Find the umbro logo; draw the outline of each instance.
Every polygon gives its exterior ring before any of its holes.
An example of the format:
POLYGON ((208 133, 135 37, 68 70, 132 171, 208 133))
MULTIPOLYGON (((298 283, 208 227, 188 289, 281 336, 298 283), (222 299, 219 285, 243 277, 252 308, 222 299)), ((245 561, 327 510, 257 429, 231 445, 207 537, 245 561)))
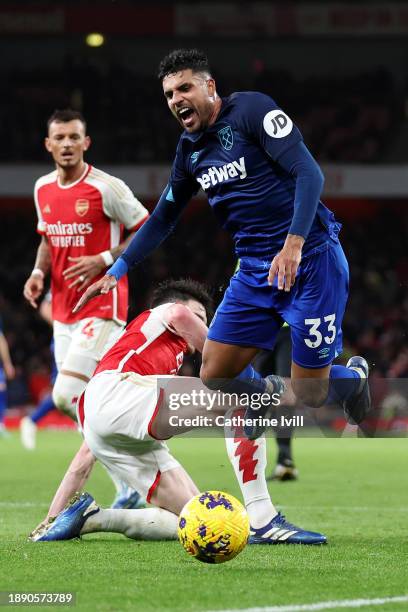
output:
POLYGON ((191 159, 191 163, 194 164, 196 163, 201 152, 202 151, 197 151, 192 153, 190 159, 191 159))

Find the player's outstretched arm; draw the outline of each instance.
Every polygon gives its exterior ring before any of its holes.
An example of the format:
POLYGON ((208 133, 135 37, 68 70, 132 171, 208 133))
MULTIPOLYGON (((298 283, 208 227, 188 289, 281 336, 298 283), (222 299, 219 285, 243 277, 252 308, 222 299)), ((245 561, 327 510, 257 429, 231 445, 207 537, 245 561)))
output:
POLYGON ((115 277, 111 275, 107 274, 105 276, 94 283, 88 287, 88 288, 77 303, 73 309, 73 313, 75 313, 82 309, 90 300, 99 295, 108 293, 111 290, 117 285, 117 281, 115 277))
MULTIPOLYGON (((98 254, 78 257, 67 257, 70 264, 63 272, 64 279, 68 281, 68 288, 77 287, 78 292, 83 291, 90 283, 93 279, 109 266, 113 264, 125 250, 133 239, 137 232, 133 232, 116 247, 98 254)), ((147 216, 140 225, 147 220, 147 216)))
POLYGON ((68 503, 75 493, 82 490, 92 470, 94 464, 96 460, 85 442, 84 441, 68 468, 54 496, 46 516, 43 520, 33 531, 31 535, 47 523, 50 518, 58 515, 68 503))
POLYGON ((122 254, 108 270, 103 278, 91 285, 73 309, 73 312, 77 312, 91 299, 101 293, 106 293, 114 287, 119 279, 127 273, 129 269, 137 265, 155 250, 173 230, 182 211, 188 200, 183 199, 176 203, 169 187, 166 187, 152 215, 136 233, 128 246, 122 254), (116 280, 114 285, 112 279, 116 280), (171 199, 168 198, 171 192, 171 199))

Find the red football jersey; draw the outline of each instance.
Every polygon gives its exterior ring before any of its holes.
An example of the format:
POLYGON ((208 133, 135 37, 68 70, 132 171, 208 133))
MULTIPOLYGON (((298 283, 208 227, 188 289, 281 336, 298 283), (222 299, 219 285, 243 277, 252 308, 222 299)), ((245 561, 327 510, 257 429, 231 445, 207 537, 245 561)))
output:
POLYGON ((94 375, 104 371, 135 372, 141 375, 166 375, 177 374, 183 362, 184 355, 189 351, 186 341, 169 330, 164 318, 164 312, 173 304, 167 303, 142 313, 129 324, 119 339, 103 357, 96 369, 94 375))
MULTIPOLYGON (((115 320, 121 323, 126 322, 128 303, 128 285, 126 276, 121 279, 115 289, 90 301, 78 314, 72 314, 72 309, 80 297, 75 287, 68 289, 68 285, 75 279, 64 280, 62 272, 72 264, 67 258, 88 255, 95 255, 119 245, 122 239, 123 227, 131 231, 136 230, 147 218, 148 212, 123 181, 91 166, 87 165, 84 174, 75 182, 67 186, 59 185, 57 170, 38 179, 35 185, 34 195, 38 218, 37 232, 47 235, 51 253, 51 282, 53 319, 65 323, 71 323, 87 317, 96 317, 115 320)), ((104 275, 104 271, 92 281, 94 282, 104 275)))

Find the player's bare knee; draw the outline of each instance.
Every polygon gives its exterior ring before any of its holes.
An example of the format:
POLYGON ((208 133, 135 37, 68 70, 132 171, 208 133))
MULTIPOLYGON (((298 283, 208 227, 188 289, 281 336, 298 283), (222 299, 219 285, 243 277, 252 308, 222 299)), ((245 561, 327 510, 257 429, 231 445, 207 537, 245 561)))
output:
POLYGON ((228 371, 223 368, 220 368, 216 365, 206 362, 201 365, 200 372, 200 378, 204 385, 208 388, 214 390, 222 390, 224 385, 230 383, 228 382, 240 373, 238 372, 236 373, 228 369, 228 371))
POLYGON ((165 509, 178 515, 185 504, 193 497, 199 493, 199 491, 195 484, 187 473, 181 466, 167 471, 161 474, 159 486, 155 490, 150 500, 152 504, 165 509))
POLYGON ((52 399, 55 406, 58 410, 64 413, 69 413, 70 399, 67 394, 64 394, 64 389, 59 386, 55 385, 52 392, 52 399))
POLYGON ((292 388, 298 401, 308 406, 317 408, 323 405, 326 400, 328 393, 328 385, 329 383, 327 379, 322 379, 314 378, 312 379, 292 379, 292 388))
POLYGON ((52 394, 53 401, 57 409, 71 417, 72 419, 76 420, 76 406, 77 400, 86 386, 87 382, 76 376, 63 373, 59 373, 54 386, 52 394))

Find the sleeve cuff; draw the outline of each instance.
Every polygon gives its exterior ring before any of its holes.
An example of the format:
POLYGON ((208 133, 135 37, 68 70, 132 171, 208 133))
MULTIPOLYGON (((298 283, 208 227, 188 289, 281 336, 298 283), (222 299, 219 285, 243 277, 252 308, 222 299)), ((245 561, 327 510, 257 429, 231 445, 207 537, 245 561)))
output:
POLYGON ((128 266, 125 260, 121 257, 119 257, 113 265, 113 266, 106 271, 105 275, 110 275, 115 277, 117 281, 128 272, 128 266))

